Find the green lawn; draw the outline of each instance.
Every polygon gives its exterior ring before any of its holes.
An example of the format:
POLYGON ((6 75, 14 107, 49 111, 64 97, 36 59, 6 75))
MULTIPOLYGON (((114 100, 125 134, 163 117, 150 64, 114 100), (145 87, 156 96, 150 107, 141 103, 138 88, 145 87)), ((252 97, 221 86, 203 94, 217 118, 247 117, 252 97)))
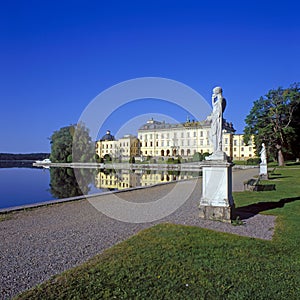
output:
POLYGON ((20 295, 17 299, 273 299, 300 299, 300 168, 278 168, 270 181, 276 184, 276 191, 233 193, 237 208, 258 203, 257 207, 266 209, 263 213, 276 215, 277 219, 275 235, 272 241, 268 241, 244 237, 193 227, 168 224, 162 224, 143 231, 128 240, 113 247, 82 265, 55 277, 43 284, 20 295))

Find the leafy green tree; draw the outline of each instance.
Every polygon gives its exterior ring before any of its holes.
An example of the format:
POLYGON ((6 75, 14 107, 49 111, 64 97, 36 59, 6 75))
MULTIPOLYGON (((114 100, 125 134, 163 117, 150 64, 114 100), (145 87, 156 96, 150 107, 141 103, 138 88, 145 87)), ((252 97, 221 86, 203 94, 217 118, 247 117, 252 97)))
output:
POLYGON ((92 162, 95 158, 95 154, 94 145, 89 134, 89 130, 81 123, 76 125, 72 125, 64 127, 53 133, 50 139, 51 147, 51 153, 50 158, 52 162, 59 162, 63 163, 68 162, 92 162))
POLYGON ((75 130, 73 136, 73 148, 72 150, 73 162, 90 162, 95 161, 95 144, 93 143, 89 133, 89 131, 83 123, 78 123, 74 128, 75 130))
POLYGON ((269 157, 277 158, 279 166, 284 166, 284 156, 290 155, 292 154, 296 156, 295 149, 292 145, 298 140, 299 142, 299 119, 297 123, 295 116, 296 111, 299 110, 300 96, 300 89, 299 84, 294 84, 286 89, 279 88, 276 90, 271 90, 263 97, 255 101, 251 110, 245 120, 247 125, 244 129, 244 140, 247 144, 253 134, 255 145, 259 153, 262 143, 266 145, 269 157))
POLYGON ((51 151, 50 160, 53 162, 61 162, 63 163, 68 162, 68 157, 73 154, 72 153, 72 148, 74 128, 74 124, 69 126, 63 127, 58 130, 59 131, 54 131, 54 132, 50 138, 51 147, 51 151))

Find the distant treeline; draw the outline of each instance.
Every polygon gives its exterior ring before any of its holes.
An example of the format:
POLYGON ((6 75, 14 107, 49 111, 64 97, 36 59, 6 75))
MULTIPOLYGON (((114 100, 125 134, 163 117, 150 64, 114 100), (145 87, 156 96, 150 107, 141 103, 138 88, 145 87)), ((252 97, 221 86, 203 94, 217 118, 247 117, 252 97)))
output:
POLYGON ((29 160, 31 161, 42 160, 46 158, 49 158, 50 154, 51 153, 38 153, 20 154, 4 153, 0 153, 0 160, 3 161, 20 161, 29 160))

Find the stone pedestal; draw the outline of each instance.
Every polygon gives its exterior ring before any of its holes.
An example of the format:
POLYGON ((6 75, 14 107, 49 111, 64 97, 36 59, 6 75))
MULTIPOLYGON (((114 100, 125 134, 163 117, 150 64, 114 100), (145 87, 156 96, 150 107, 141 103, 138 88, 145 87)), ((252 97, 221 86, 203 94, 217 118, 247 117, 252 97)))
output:
POLYGON ((268 177, 267 164, 265 163, 261 163, 260 166, 260 172, 259 174, 261 179, 266 179, 264 180, 268 179, 268 177))
POLYGON ((202 192, 202 196, 200 202, 199 208, 200 212, 199 214, 200 218, 230 222, 233 217, 234 202, 232 195, 232 163, 230 163, 225 160, 214 160, 204 161, 204 165, 202 169, 203 173, 202 192))

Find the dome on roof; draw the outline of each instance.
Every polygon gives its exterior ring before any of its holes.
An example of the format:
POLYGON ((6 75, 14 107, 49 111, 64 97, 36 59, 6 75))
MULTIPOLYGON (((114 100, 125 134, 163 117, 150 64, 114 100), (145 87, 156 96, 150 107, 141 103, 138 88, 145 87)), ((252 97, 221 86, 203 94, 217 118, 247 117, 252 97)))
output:
POLYGON ((101 139, 101 141, 114 141, 115 139, 113 135, 112 136, 110 132, 108 129, 106 133, 101 139))

